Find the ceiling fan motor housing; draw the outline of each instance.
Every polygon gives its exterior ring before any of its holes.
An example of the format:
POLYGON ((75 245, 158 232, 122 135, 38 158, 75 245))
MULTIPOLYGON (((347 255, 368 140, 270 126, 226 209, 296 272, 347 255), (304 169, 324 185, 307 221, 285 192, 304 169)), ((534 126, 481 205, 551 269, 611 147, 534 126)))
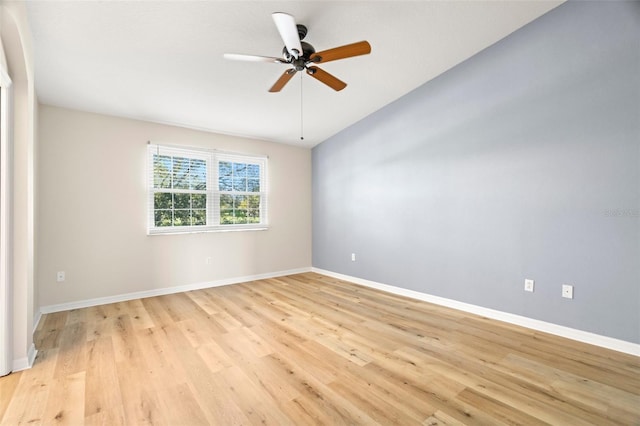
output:
POLYGON ((314 47, 310 44, 301 40, 301 46, 303 50, 302 55, 297 59, 293 58, 291 54, 288 51, 286 47, 287 46, 283 47, 283 58, 288 62, 292 63, 298 71, 305 69, 306 63, 310 61, 310 56, 316 52, 314 47))

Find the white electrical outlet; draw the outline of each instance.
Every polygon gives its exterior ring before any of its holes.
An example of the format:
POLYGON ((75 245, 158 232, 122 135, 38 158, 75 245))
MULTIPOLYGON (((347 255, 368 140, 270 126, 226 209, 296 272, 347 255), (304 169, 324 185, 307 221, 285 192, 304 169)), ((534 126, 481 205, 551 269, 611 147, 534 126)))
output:
POLYGON ((352 253, 351 256, 351 260, 355 262, 356 261, 356 257, 355 253, 352 253))
POLYGON ((65 280, 65 272, 63 271, 58 271, 56 276, 57 282, 64 282, 65 280))
POLYGON ((530 292, 534 292, 534 280, 530 279, 525 279, 524 288, 525 291, 530 292))
POLYGON ((573 286, 571 285, 562 285, 562 297, 564 298, 573 299, 573 286))
POLYGON ((212 257, 207 257, 205 258, 205 262, 207 265, 211 265, 212 263, 212 257))

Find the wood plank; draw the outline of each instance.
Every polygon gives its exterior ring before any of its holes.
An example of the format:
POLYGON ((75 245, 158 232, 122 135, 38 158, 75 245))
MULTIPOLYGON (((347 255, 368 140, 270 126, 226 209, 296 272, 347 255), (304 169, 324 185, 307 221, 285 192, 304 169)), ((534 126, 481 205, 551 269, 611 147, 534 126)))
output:
POLYGON ((159 390, 159 395, 161 403, 161 412, 163 416, 163 420, 169 425, 207 425, 211 424, 206 417, 188 384, 184 383, 176 386, 171 386, 165 387, 159 390))
POLYGON ((258 385, 249 379, 242 369, 236 366, 233 366, 224 370, 217 374, 223 380, 228 391, 228 395, 235 404, 244 414, 251 424, 282 425, 293 425, 297 424, 294 420, 289 418, 279 406, 287 400, 278 395, 274 400, 274 395, 266 390, 263 386, 258 385))
POLYGON ((89 424, 124 424, 123 401, 115 363, 113 345, 110 337, 103 337, 87 342, 87 360, 86 367, 84 404, 85 422, 89 424))
POLYGON ((60 336, 60 342, 59 346, 60 350, 56 367, 55 376, 57 378, 84 371, 86 367, 86 347, 78 342, 83 342, 86 338, 86 323, 73 323, 65 326, 60 336))
POLYGON ((16 389, 18 385, 22 372, 17 372, 0 378, 0 419, 2 419, 6 411, 9 404, 12 400, 11 396, 14 395, 16 389))
POLYGON ((84 420, 85 371, 53 379, 50 388, 46 407, 43 414, 42 423, 47 424, 72 425, 82 424, 84 420))
POLYGON ((125 423, 138 425, 147 424, 166 424, 165 419, 157 414, 160 412, 160 401, 152 381, 146 380, 145 373, 149 368, 143 355, 138 337, 141 333, 136 330, 140 328, 140 315, 148 316, 140 311, 140 304, 130 304, 133 321, 129 315, 120 315, 117 320, 112 337, 114 359, 122 400, 122 406, 124 413, 125 423), (139 318, 135 318, 137 314, 139 318))

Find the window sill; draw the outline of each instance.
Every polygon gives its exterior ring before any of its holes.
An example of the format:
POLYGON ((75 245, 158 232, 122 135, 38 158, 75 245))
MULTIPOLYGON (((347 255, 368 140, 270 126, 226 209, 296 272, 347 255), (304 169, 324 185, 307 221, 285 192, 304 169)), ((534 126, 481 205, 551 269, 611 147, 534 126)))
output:
POLYGON ((219 226, 213 227, 200 227, 196 228, 184 227, 175 227, 160 229, 149 229, 146 234, 150 236, 159 235, 168 235, 185 234, 206 233, 230 232, 253 231, 265 231, 269 229, 268 225, 259 224, 254 226, 240 225, 219 226))

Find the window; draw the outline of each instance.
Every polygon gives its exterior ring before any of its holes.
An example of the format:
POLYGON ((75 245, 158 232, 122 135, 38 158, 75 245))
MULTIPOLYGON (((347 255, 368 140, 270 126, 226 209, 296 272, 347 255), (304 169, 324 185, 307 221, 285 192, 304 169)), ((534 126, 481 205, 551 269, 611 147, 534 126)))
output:
POLYGON ((266 157, 258 157, 243 155, 222 153, 215 151, 181 148, 150 144, 148 150, 149 172, 149 201, 148 205, 149 221, 148 232, 152 234, 165 233, 258 229, 265 229, 267 224, 266 193, 266 157))

